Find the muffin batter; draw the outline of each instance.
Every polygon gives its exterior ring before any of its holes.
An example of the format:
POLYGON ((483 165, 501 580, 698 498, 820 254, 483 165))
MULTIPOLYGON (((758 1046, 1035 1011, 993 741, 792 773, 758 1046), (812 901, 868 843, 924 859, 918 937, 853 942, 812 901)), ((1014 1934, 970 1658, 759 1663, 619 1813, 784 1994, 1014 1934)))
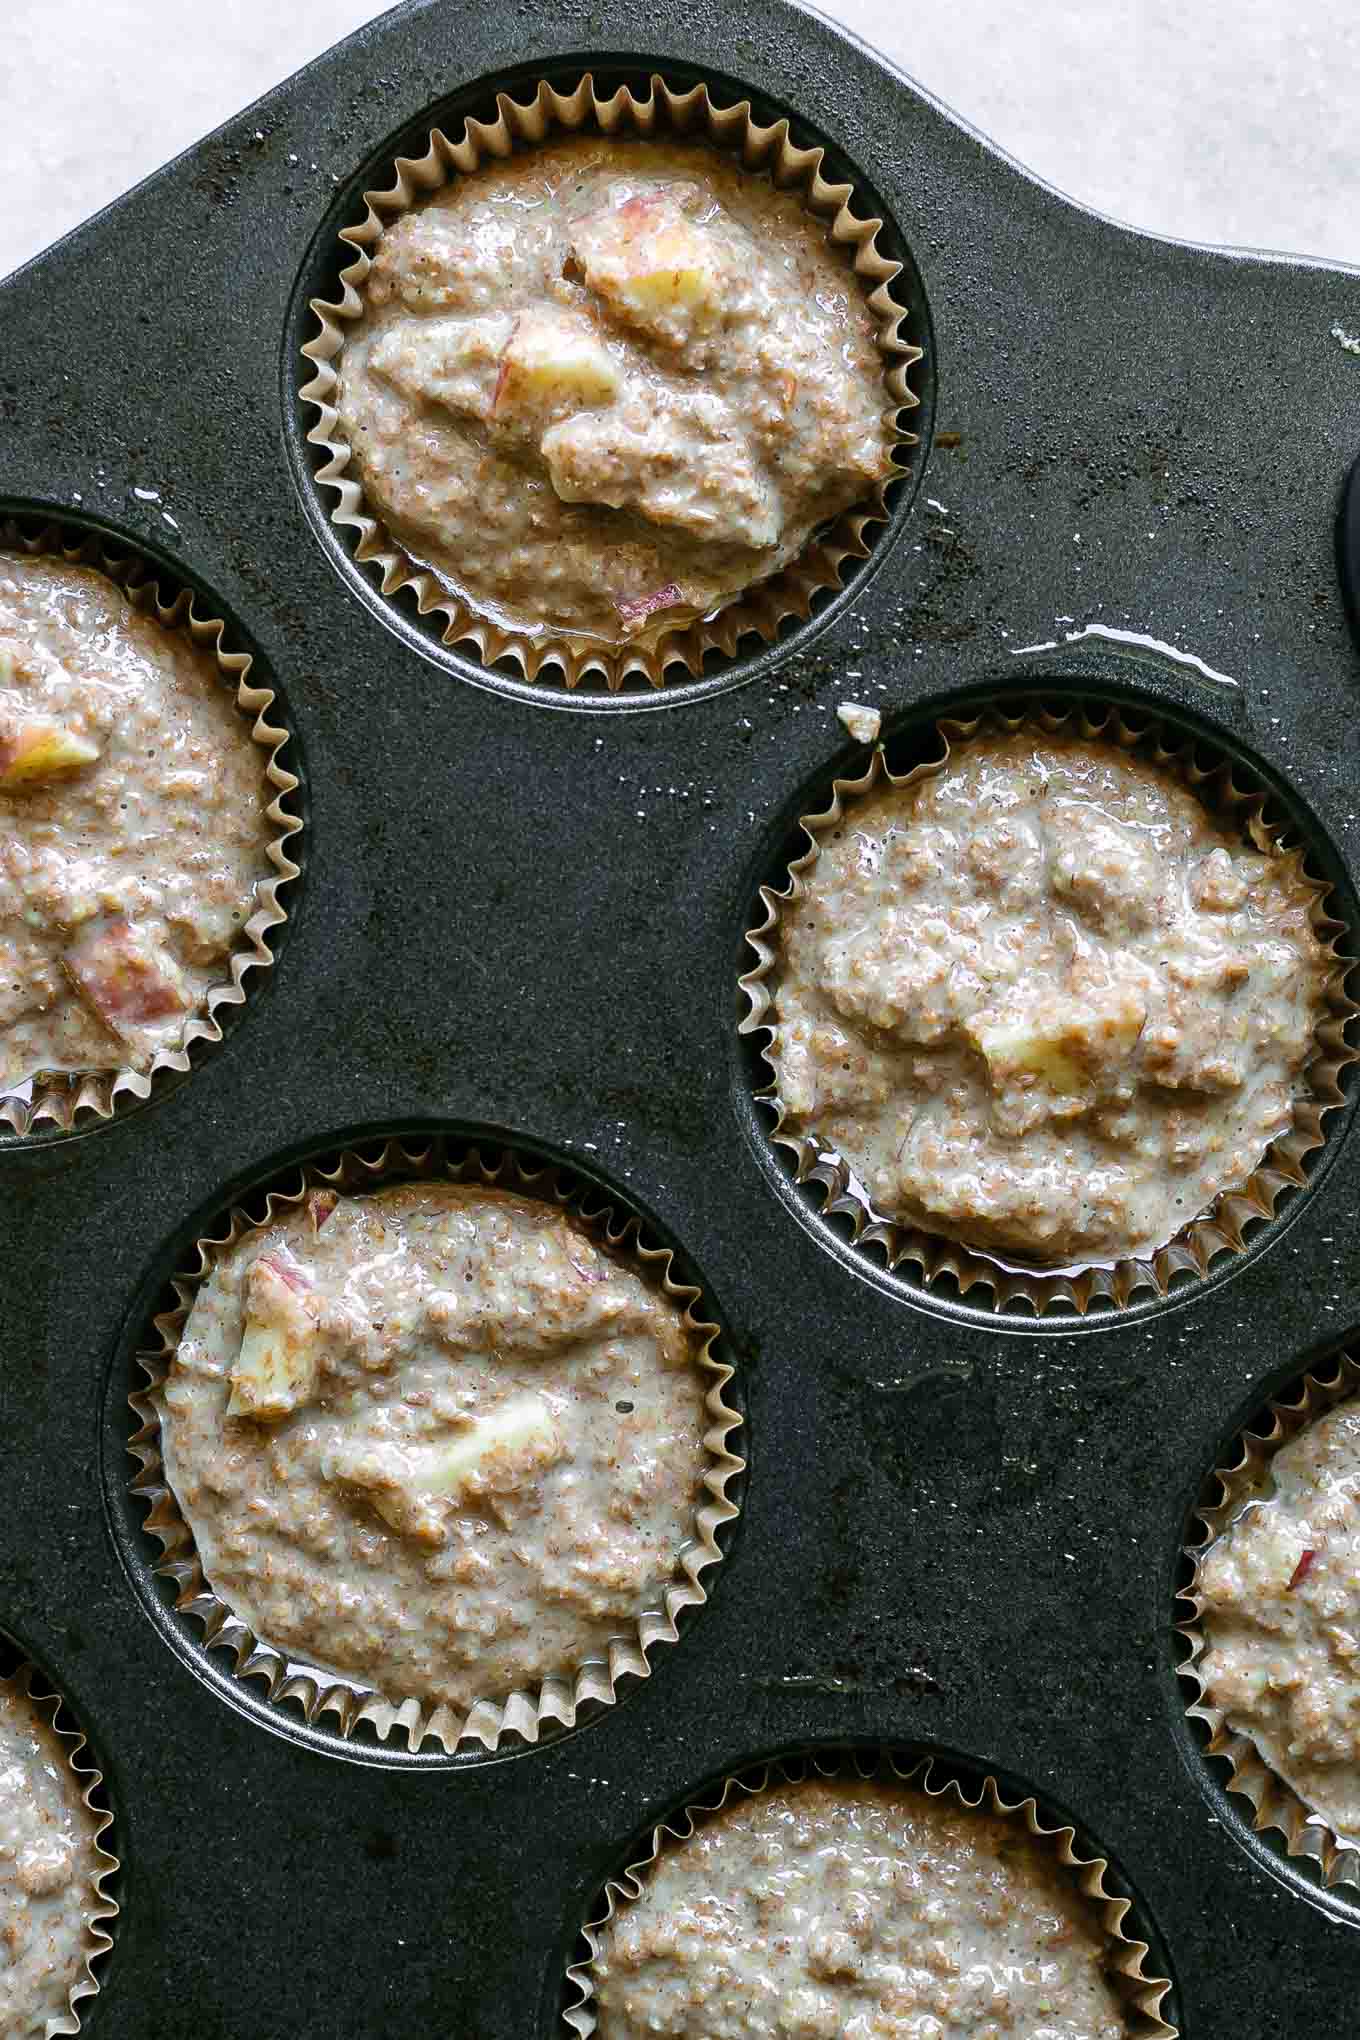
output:
POLYGON ((1250 1738, 1269 1767, 1347 1838, 1360 1843, 1360 1404, 1351 1399, 1318 1418, 1272 1456, 1269 1496, 1245 1506, 1202 1559, 1199 1581, 1206 1650, 1198 1669, 1208 1698, 1234 1729, 1250 1738))
POLYGON ((50 1711, 39 1710, 16 1679, 0 1680, 0 2040, 31 2040, 48 2032, 48 2022, 68 2013, 71 1989, 83 1979, 87 1958, 96 1950, 91 1921, 110 1909, 96 1897, 95 1819, 85 1807, 64 1746, 50 1724, 50 1711))
POLYGON ((610 1638, 636 1635, 639 1615, 661 1604, 704 1497, 706 1412, 699 1356, 679 1305, 553 1207, 493 1189, 419 1183, 348 1199, 325 1192, 221 1256, 197 1294, 161 1396, 164 1467, 214 1590, 262 1639, 285 1655, 400 1696, 470 1707, 607 1657, 610 1638))
POLYGON ((879 2035, 938 2040, 1124 2040, 1128 2027, 1103 1968, 1108 1946, 1091 1909, 1046 1851, 1016 1821, 972 1813, 913 1791, 857 1781, 782 1785, 730 1804, 683 1845, 669 1846, 645 1875, 642 1893, 600 1930, 600 1952, 593 1966, 600 2040, 737 2040, 775 2040, 867 2040, 879 2035))
POLYGON ((856 802, 828 835, 781 923, 770 1054, 787 1126, 845 1159, 874 1210, 1006 1257, 1059 1266, 1148 1254, 1254 1172, 1271 1141, 1288 1129, 1312 1051, 1329 964, 1310 922, 1311 891, 1293 863, 1249 850, 1174 778, 1111 744, 1023 731, 962 741, 939 775, 856 802))
POLYGON ((405 550, 481 614, 522 635, 567 633, 616 646, 691 623, 794 560, 817 527, 873 495, 891 471, 892 415, 873 313, 848 261, 798 198, 704 145, 576 138, 547 145, 461 178, 386 228, 363 292, 365 312, 344 341, 337 408, 367 500, 405 550))
POLYGON ((101 573, 53 558, 0 557, 0 1092, 42 1074, 148 1069, 158 1052, 180 1045, 188 1021, 230 974, 225 959, 254 908, 256 888, 269 874, 266 763, 211 656, 142 614, 101 573))

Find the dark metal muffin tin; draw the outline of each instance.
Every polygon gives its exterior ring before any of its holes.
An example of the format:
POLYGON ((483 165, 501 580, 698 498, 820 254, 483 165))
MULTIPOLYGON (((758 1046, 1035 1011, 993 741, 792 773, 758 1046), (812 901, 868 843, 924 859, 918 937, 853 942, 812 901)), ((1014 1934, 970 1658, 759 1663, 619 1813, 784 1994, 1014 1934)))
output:
POLYGON ((332 52, 0 288, 0 492, 7 507, 72 513, 204 588, 280 694, 311 810, 287 943, 228 1038, 181 1086, 91 1134, 0 1151, 0 1380, 7 1501, 0 1524, 0 1622, 51 1676, 88 1732, 115 1810, 122 1920, 87 2029, 103 2036, 438 2033, 501 2040, 552 2034, 579 1922, 650 1823, 723 1772, 768 1752, 852 1741, 940 1749, 1024 1783, 1114 1858, 1177 1985, 1166 2011, 1190 2040, 1349 2032, 1360 1982, 1360 1894, 1325 1894, 1248 1831, 1184 1722, 1173 1640, 1179 1553, 1200 1480, 1262 1397, 1360 1322, 1353 1100, 1334 1119, 1311 1181, 1242 1257, 1154 1306, 1039 1324, 913 1293, 789 1208, 793 1196, 750 1100, 736 986, 759 880, 778 868, 809 790, 855 758, 834 709, 857 698, 907 721, 1003 687, 1143 702, 1255 765, 1289 806, 1350 925, 1358 926, 1357 664, 1338 585, 1333 524, 1360 428, 1359 366, 1329 332, 1355 315, 1360 279, 1322 266, 1210 253, 1119 230, 1042 189, 844 35, 776 0, 725 10, 658 0, 644 23, 618 0, 471 11, 438 1, 402 8, 332 52), (677 694, 607 703, 501 689, 358 585, 311 486, 295 355, 303 304, 374 167, 431 119, 452 120, 503 80, 586 67, 733 82, 836 146, 917 259, 928 399, 915 475, 867 569, 809 628, 677 694), (680 1244, 727 1329, 748 1416, 746 1503, 710 1601, 623 1702, 549 1747, 470 1765, 346 1760, 264 1727, 158 1635, 134 1586, 156 1555, 126 1497, 130 1355, 188 1242, 233 1195, 358 1133, 435 1127, 488 1133, 571 1163, 680 1244), (1234 690, 1143 647, 1063 634, 1092 621, 1176 644, 1239 682, 1234 690))

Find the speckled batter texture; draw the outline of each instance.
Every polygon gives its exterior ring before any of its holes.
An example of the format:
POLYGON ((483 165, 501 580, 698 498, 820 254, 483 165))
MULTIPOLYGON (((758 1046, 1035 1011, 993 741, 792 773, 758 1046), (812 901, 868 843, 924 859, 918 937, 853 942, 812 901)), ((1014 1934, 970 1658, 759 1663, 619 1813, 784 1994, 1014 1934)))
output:
POLYGON ((68 2013, 71 1989, 83 1978, 88 1957, 97 1950, 91 1922, 108 1908, 98 1900, 94 1882, 100 1867, 96 1851, 97 1820, 83 1804, 81 1790, 70 1769, 66 1747, 50 1725, 50 1711, 37 1708, 16 1679, 0 1680, 0 2040, 44 2040, 49 2022, 68 2013))
POLYGON ((601 2040, 914 2040, 1124 2040, 1128 2028, 1104 1969, 1108 1942, 1091 1908, 1047 1851, 1017 1821, 975 1814, 909 1790, 849 1780, 785 1785, 731 1803, 682 1846, 669 1846, 646 1873, 642 1894, 604 1927, 593 1969, 601 2040))
POLYGON ((460 179, 386 228, 364 291, 365 316, 348 331, 340 361, 338 413, 367 502, 406 551, 482 614, 523 637, 570 635, 612 646, 647 640, 713 611, 795 559, 817 527, 873 495, 891 471, 892 413, 874 315, 848 261, 798 199, 704 144, 576 138, 544 145, 460 179))
POLYGON ((1198 1667, 1208 1700, 1223 1712, 1230 1726, 1251 1739, 1270 1768, 1346 1837, 1360 1844, 1360 1404, 1352 1399, 1321 1416, 1275 1453, 1270 1463, 1271 1484, 1265 1499, 1246 1504, 1202 1559, 1199 1582, 1206 1649, 1198 1667))
POLYGON ((257 888, 270 876, 267 761, 210 654, 138 612, 108 579, 87 566, 0 554, 0 1092, 41 1074, 147 1069, 158 1051, 180 1046, 188 1020, 231 975, 225 959, 256 905, 257 888))
POLYGON ((940 774, 855 802, 831 831, 780 924, 771 1054, 787 1125, 844 1158, 875 1211, 1024 1264, 1073 1267, 1151 1253, 1253 1172, 1304 1094, 1330 964, 1309 920, 1313 894, 1292 863, 1248 849, 1170 773, 1109 743, 1023 731, 961 741, 940 774))
POLYGON ((677 1303, 554 1207, 494 1189, 415 1183, 338 1201, 327 1191, 220 1256, 196 1297, 161 1397, 164 1468, 216 1594, 281 1654, 401 1696, 468 1707, 607 1657, 611 1637, 637 1638, 637 1617, 660 1604, 705 1496, 705 1387, 695 1340, 677 1303))

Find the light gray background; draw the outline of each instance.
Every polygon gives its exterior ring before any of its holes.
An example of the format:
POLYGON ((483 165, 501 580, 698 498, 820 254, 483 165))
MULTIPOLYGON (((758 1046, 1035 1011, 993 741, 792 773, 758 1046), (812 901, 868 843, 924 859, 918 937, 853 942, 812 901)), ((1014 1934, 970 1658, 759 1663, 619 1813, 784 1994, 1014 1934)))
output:
MULTIPOLYGON (((1177 237, 1360 262, 1360 9, 1348 0, 958 0, 834 0, 825 10, 885 53, 936 96, 1052 184, 1116 219, 1177 237)), ((22 262, 384 7, 367 0, 69 0, 0 0, 0 189, 0 275, 22 262)))

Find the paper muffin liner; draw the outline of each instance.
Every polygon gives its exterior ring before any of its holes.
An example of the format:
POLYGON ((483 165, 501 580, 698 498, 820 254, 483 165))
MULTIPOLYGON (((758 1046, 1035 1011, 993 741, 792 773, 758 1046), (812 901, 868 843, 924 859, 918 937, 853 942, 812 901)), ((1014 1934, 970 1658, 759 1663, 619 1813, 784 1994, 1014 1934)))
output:
POLYGON ((772 1786, 797 1785, 809 1780, 857 1779, 917 1790, 934 1799, 951 1799, 965 1811, 1022 1820, 1028 1833, 1050 1850, 1089 1904, 1108 1938, 1109 1952, 1104 1971, 1129 2020, 1129 2040, 1177 2040, 1178 2029, 1161 2018, 1161 2006, 1171 1988, 1170 1979, 1147 1976, 1144 1967, 1150 1947, 1127 1930, 1133 1902, 1107 1889, 1108 1859, 1081 1853, 1073 1826, 1046 1824, 1033 1795, 1008 1800, 996 1778, 987 1773, 971 1793, 950 1766, 937 1757, 886 1749, 819 1750, 800 1758, 779 1759, 730 1774, 716 1790, 686 1805, 680 1814, 653 1828, 645 1853, 605 1884, 597 1909, 581 1931, 590 1955, 568 1965, 567 1980, 577 1999, 563 2010, 564 2024, 584 2040, 596 2030, 594 1966, 600 1953, 600 1934, 619 1911, 641 1895, 648 1873, 665 1850, 686 1844, 706 1821, 732 1803, 757 1795, 772 1786))
POLYGON ((1203 1628, 1202 1564, 1210 1548, 1247 1504, 1269 1493, 1274 1454, 1332 1408, 1360 1392, 1360 1358, 1345 1349, 1330 1357, 1334 1373, 1322 1368, 1290 1384, 1288 1396, 1273 1399, 1234 1442, 1235 1452, 1207 1478, 1204 1495, 1217 1494, 1217 1500, 1202 1500, 1194 1513, 1200 1536, 1183 1548, 1193 1575, 1178 1597, 1192 1610, 1176 1624, 1188 1652, 1177 1671, 1196 1691, 1186 1715, 1206 1728, 1205 1755, 1224 1759, 1229 1769, 1228 1789, 1250 1801, 1255 1832, 1274 1831, 1282 1838, 1287 1855, 1307 1861, 1324 1887, 1360 1886, 1360 1836, 1343 1836, 1274 1770, 1249 1733, 1236 1730, 1205 1687, 1201 1665, 1209 1643, 1203 1628))
POLYGON ((335 1731, 347 1741, 365 1726, 383 1743, 403 1735, 414 1752, 430 1741, 452 1756, 465 1743, 496 1751, 505 1737, 533 1745, 547 1728, 574 1728, 579 1717, 615 1702, 621 1682, 648 1678, 653 1647, 678 1641, 680 1617, 709 1598, 702 1575, 723 1560, 717 1532, 740 1513, 727 1488, 746 1465, 728 1446, 743 1418, 723 1398, 735 1370, 713 1353, 721 1327, 696 1313, 703 1292, 672 1275, 673 1250, 646 1244, 641 1219, 616 1215, 602 1191, 597 1197, 548 1164, 535 1168, 512 1151, 490 1143, 451 1154, 442 1140, 416 1147, 392 1139, 374 1159, 347 1149, 330 1165, 307 1164, 292 1188, 268 1190, 263 1219, 233 1206, 222 1231, 196 1241, 193 1266, 172 1280, 178 1305, 153 1319, 160 1344, 136 1355, 149 1384, 128 1397, 140 1425, 128 1446, 141 1468, 130 1490, 148 1509, 145 1526, 164 1549, 156 1571, 176 1585, 175 1609, 200 1623, 205 1647, 230 1654, 237 1679, 262 1681, 272 1705, 294 1707, 310 1727, 333 1715, 335 1731), (159 1395, 199 1287, 217 1260, 247 1233, 263 1229, 299 1206, 310 1189, 325 1188, 356 1195, 410 1180, 505 1189, 566 1212, 615 1257, 630 1263, 681 1309, 706 1386, 706 1499, 696 1509, 690 1541, 675 1554, 671 1577, 657 1602, 638 1616, 634 1633, 610 1640, 608 1659, 588 1660, 574 1673, 548 1677, 538 1688, 479 1698, 465 1711, 394 1692, 287 1657, 258 1635, 215 1593, 205 1576, 192 1531, 183 1517, 162 1463, 159 1395))
POLYGON ((159 1049, 147 1070, 124 1069, 67 1075, 52 1073, 0 1094, 0 1128, 21 1136, 50 1128, 69 1134, 83 1117, 87 1125, 110 1119, 122 1101, 146 1101, 160 1072, 187 1073, 195 1042, 220 1043, 224 1031, 216 1015, 247 1000, 247 974, 271 967, 275 959, 266 937, 288 918, 278 890, 300 873, 288 846, 302 829, 302 822, 285 804, 300 782, 279 757, 292 732, 268 719, 276 697, 272 689, 250 684, 251 654, 230 649, 225 621, 201 614, 188 588, 164 596, 155 564, 133 552, 121 552, 99 536, 51 520, 35 530, 29 520, 0 517, 0 550, 93 568, 114 584, 137 611, 212 654, 224 685, 231 690, 252 739, 266 754, 266 778, 274 793, 263 813, 274 830, 265 848, 275 876, 257 882, 255 909, 241 928, 227 960, 230 974, 190 1014, 177 1047, 159 1049))
POLYGON ((85 1958, 80 1973, 70 1989, 66 2013, 44 2023, 42 2040, 56 2040, 56 2036, 77 2034, 81 2029, 79 2005, 101 1989, 92 1965, 114 1946, 108 1926, 118 1915, 119 1907, 103 1886, 121 1868, 118 1859, 105 1844, 114 1815, 94 1797, 103 1787, 103 1775, 88 1760, 86 1738, 77 1728, 64 1726, 59 1716, 68 1712, 60 1695, 50 1690, 50 1682, 35 1666, 21 1657, 13 1672, 0 1674, 0 1690, 6 1689, 29 1702, 62 1753, 91 1822, 88 1834, 90 1863, 86 1886, 94 1904, 87 1928, 85 1958))
POLYGON ((889 1271, 913 1262, 924 1288, 953 1284, 961 1297, 981 1285, 990 1290, 993 1311, 1066 1309, 1083 1315, 1094 1306, 1126 1308, 1140 1291, 1165 1297, 1179 1275, 1205 1276, 1216 1257, 1247 1250, 1246 1227, 1272 1217, 1284 1191, 1306 1185, 1305 1157, 1325 1142, 1324 1118, 1344 1103, 1340 1072, 1360 1054, 1346 1033, 1358 1010, 1346 987, 1355 960, 1336 946, 1350 931, 1329 910, 1331 886, 1308 871, 1305 850, 1289 841, 1289 820, 1274 818, 1266 790, 1238 785, 1233 763, 1201 739, 1159 722, 1154 714, 1131 718, 1106 702, 1088 700, 1052 707, 1028 701, 1014 714, 993 703, 972 719, 942 718, 935 726, 944 756, 895 775, 879 742, 859 778, 835 778, 828 808, 798 818, 810 847, 789 865, 786 888, 759 887, 765 917, 744 936, 758 963, 738 980, 748 1002, 739 1033, 767 1037, 760 1050, 774 1080, 755 1096, 776 1115, 771 1138, 793 1154, 795 1183, 812 1186, 825 1216, 848 1220, 854 1245, 882 1251, 889 1271), (785 1124, 770 1049, 779 964, 779 927, 782 914, 801 899, 824 837, 858 800, 872 793, 907 789, 947 768, 955 746, 979 735, 1006 736, 1027 725, 1046 736, 1061 733, 1115 744, 1182 780, 1217 821, 1227 824, 1257 851, 1273 857, 1309 893, 1311 926, 1331 965, 1321 993, 1326 1010, 1317 1028, 1315 1053, 1302 1074, 1308 1089, 1295 1102, 1291 1126, 1273 1141, 1244 1185, 1226 1191, 1153 1254, 1055 1269, 1026 1265, 878 1212, 840 1154, 785 1124))
POLYGON ((669 666, 698 677, 709 652, 734 660, 743 636, 773 642, 787 619, 807 620, 818 593, 840 587, 846 562, 869 555, 868 528, 888 520, 887 490, 908 471, 899 452, 918 441, 897 423, 898 413, 920 404, 907 379, 923 351, 900 337, 907 311, 891 289, 902 268, 878 248, 883 220, 854 212, 855 186, 823 177, 824 150, 794 144, 787 119, 761 126, 748 100, 720 106, 704 82, 679 91, 653 73, 645 99, 624 86, 601 98, 588 72, 569 93, 542 80, 528 101, 497 93, 495 121, 467 120, 458 142, 434 127, 424 156, 395 158, 392 186, 365 192, 366 218, 338 235, 356 256, 341 272, 339 300, 310 300, 321 331, 301 349, 313 372, 299 393, 320 415, 306 437, 327 456, 315 479, 335 492, 331 523, 355 535, 354 558, 374 568, 384 596, 408 590, 420 615, 436 612, 446 618, 443 643, 471 642, 486 667, 507 658, 532 682, 555 668, 569 690, 591 677, 613 693, 629 682, 661 688, 669 666), (739 158, 745 169, 766 171, 778 188, 801 191, 808 211, 828 224, 829 239, 846 249, 878 324, 877 340, 884 367, 885 417, 893 436, 892 470, 874 493, 815 534, 799 558, 766 581, 751 586, 710 617, 656 631, 623 647, 605 647, 585 635, 511 632, 483 615, 410 556, 367 505, 336 408, 338 364, 346 329, 363 315, 365 282, 386 225, 456 178, 556 136, 584 132, 613 136, 696 138, 739 158))

